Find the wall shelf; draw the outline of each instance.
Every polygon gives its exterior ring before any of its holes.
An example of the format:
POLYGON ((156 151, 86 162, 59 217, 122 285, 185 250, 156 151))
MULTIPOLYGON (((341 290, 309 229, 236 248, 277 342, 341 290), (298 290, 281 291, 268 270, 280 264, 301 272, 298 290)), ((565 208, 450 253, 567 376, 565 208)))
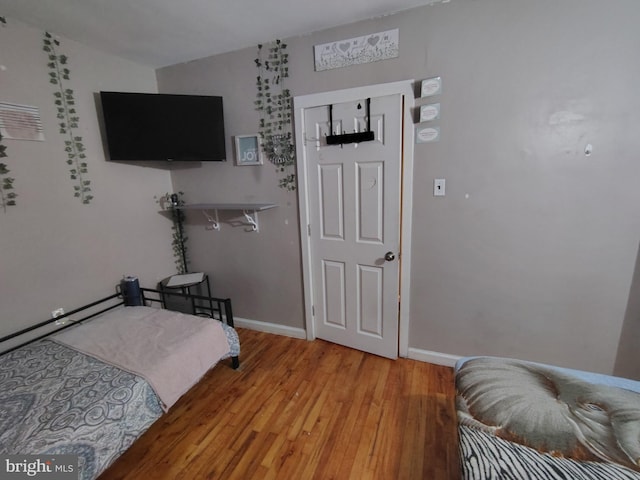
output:
POLYGON ((211 225, 208 229, 216 230, 220 230, 220 224, 218 218, 218 211, 223 210, 227 211, 231 210, 242 211, 245 218, 252 231, 259 232, 258 216, 258 212, 277 207, 279 205, 268 203, 200 203, 196 204, 187 204, 170 208, 185 210, 201 210, 211 225), (208 214, 209 211, 214 211, 214 217, 208 214))

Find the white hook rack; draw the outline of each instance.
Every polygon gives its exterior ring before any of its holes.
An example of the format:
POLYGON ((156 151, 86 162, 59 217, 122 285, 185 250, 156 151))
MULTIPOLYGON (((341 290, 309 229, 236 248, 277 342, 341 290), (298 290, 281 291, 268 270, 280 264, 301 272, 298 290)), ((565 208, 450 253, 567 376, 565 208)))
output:
POLYGON ((218 218, 218 210, 215 210, 215 218, 214 218, 208 214, 206 210, 202 210, 203 215, 205 216, 207 220, 211 225, 207 226, 206 229, 219 231, 220 230, 220 226, 218 218))
POLYGON ((258 218, 257 211, 254 210, 253 213, 254 216, 252 217, 247 210, 243 210, 243 214, 245 218, 251 227, 252 231, 259 232, 258 218))
POLYGON ((207 220, 211 224, 206 227, 209 230, 220 231, 220 224, 218 216, 218 210, 237 210, 241 211, 247 223, 245 225, 251 226, 249 231, 255 232, 259 232, 258 212, 272 208, 277 207, 277 204, 257 203, 218 203, 206 204, 190 204, 173 207, 184 210, 201 210, 207 220), (214 217, 206 212, 214 210, 214 217))

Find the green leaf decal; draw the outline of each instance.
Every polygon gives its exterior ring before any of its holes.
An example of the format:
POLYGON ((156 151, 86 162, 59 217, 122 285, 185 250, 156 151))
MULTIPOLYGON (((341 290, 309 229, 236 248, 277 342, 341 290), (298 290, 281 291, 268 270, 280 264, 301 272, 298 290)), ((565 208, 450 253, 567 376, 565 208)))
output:
MULTIPOLYGON (((5 163, 0 163, 0 207, 6 213, 7 207, 16 205, 15 199, 18 195, 13 191, 15 178, 6 176, 11 172, 5 163)), ((2 136, 0 133, 0 158, 7 158, 6 150, 6 146, 2 144, 2 136)))
POLYGON ((287 45, 277 38, 268 48, 266 53, 268 60, 264 60, 265 51, 262 44, 258 45, 258 56, 254 61, 258 71, 256 78, 256 92, 255 109, 260 113, 259 124, 259 131, 267 158, 276 165, 276 170, 280 173, 284 173, 284 177, 280 179, 279 186, 289 191, 294 191, 296 187, 296 174, 289 171, 295 168, 295 151, 292 141, 292 100, 290 91, 285 86, 285 79, 289 78, 287 45))
POLYGON ((79 128, 80 119, 74 107, 75 102, 73 89, 69 88, 66 83, 70 78, 71 71, 68 65, 69 59, 67 55, 58 53, 57 48, 61 45, 59 40, 55 39, 49 32, 44 32, 43 49, 47 54, 50 83, 57 87, 53 93, 58 119, 62 120, 59 124, 59 133, 65 137, 65 152, 67 156, 66 164, 70 166, 69 173, 70 179, 74 181, 74 196, 80 199, 82 204, 89 204, 93 198, 91 194, 90 181, 86 177, 88 172, 86 162, 79 161, 86 158, 82 137, 74 131, 79 128))

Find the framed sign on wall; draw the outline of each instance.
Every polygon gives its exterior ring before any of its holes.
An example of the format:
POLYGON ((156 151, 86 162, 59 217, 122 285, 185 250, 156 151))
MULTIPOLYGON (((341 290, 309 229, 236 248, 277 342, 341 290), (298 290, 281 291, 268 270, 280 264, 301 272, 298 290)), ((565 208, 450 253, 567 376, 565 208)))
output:
POLYGON ((252 134, 250 135, 239 135, 235 137, 235 143, 236 165, 243 166, 262 165, 263 163, 262 147, 259 134, 252 134))

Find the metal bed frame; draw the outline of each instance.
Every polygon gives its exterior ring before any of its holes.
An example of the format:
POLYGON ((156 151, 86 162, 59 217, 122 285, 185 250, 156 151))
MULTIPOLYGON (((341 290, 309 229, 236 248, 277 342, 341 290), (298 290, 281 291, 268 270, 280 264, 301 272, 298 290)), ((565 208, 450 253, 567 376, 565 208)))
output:
MULTIPOLYGON (((4 354, 60 331, 91 319, 101 314, 126 304, 122 292, 118 292, 70 311, 55 318, 49 319, 0 338, 0 344, 53 324, 59 327, 4 350, 0 354, 4 354), (116 302, 106 307, 101 307, 96 311, 92 311, 92 309, 112 300, 116 302), (82 318, 70 320, 71 317, 78 314, 83 314, 82 318), (60 324, 67 317, 69 323, 60 324)), ((163 309, 166 309, 166 299, 170 296, 177 296, 191 301, 194 315, 210 317, 215 320, 221 321, 233 328, 234 324, 231 302, 230 298, 217 298, 191 294, 180 291, 167 292, 166 290, 159 290, 144 288, 140 288, 143 306, 149 303, 160 303, 163 309)), ((236 370, 239 366, 239 357, 235 355, 232 359, 232 367, 236 370)))

